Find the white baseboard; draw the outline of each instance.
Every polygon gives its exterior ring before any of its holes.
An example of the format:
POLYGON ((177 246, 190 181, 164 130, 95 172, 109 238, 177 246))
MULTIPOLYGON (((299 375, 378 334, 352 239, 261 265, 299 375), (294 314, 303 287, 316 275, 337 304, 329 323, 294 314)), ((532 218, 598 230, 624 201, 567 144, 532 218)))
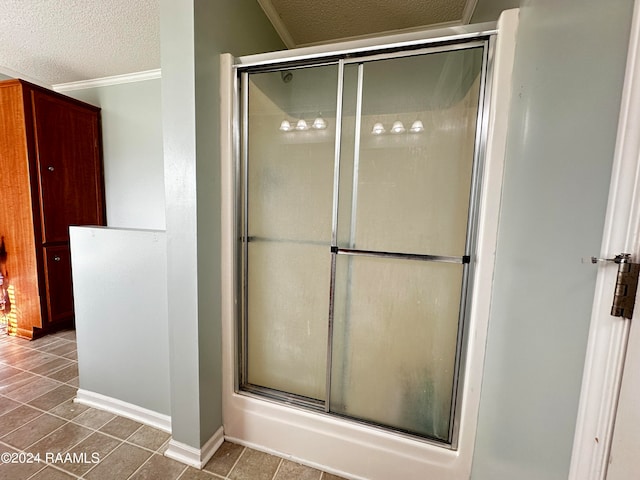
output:
POLYGON ((171 417, 133 404, 97 393, 81 389, 78 389, 74 402, 107 411, 139 422, 166 432, 171 434, 171 417))
POLYGON ((186 464, 198 469, 202 469, 204 465, 208 462, 224 441, 224 432, 223 427, 220 427, 208 441, 199 449, 190 446, 172 439, 170 440, 169 445, 164 454, 167 457, 186 464))
MULTIPOLYGON (((78 389, 74 402, 107 411, 139 422, 171 434, 171 417, 148 409, 100 394, 82 389, 78 389)), ((208 441, 199 449, 190 446, 172 439, 170 441, 165 456, 194 467, 200 469, 208 462, 224 441, 224 430, 221 426, 208 441)))

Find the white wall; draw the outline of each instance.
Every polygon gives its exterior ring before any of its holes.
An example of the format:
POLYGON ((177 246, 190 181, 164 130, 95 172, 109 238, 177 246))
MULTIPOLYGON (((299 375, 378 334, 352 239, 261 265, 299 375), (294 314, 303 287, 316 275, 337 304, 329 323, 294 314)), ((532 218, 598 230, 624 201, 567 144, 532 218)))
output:
POLYGON ((116 85, 95 87, 72 91, 65 91, 64 94, 92 104, 101 107, 107 222, 110 227, 154 229, 165 229, 164 161, 163 156, 161 102, 161 79, 153 79, 116 85))
POLYGON ((70 234, 75 304, 80 389, 117 399, 165 415, 170 415, 169 370, 169 349, 166 288, 166 241, 164 232, 90 227, 71 227, 70 234))

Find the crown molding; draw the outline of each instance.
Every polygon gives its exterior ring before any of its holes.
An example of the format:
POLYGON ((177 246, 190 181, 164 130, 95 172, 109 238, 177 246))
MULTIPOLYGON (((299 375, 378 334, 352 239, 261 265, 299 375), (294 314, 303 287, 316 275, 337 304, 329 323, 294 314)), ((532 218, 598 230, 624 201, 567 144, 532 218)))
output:
POLYGON ((87 80, 57 84, 52 85, 53 90, 60 92, 71 91, 122 84, 131 83, 161 78, 161 69, 156 69, 128 74, 118 75, 87 80))

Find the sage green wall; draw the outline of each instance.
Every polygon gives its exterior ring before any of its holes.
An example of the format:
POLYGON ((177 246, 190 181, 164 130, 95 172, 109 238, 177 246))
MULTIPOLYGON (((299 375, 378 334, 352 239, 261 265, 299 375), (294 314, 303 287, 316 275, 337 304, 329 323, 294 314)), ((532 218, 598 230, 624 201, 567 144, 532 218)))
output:
POLYGON ((99 394, 140 407, 169 418, 170 410, 169 379, 169 346, 166 302, 164 302, 166 287, 166 248, 165 231, 112 228, 72 227, 70 232, 79 374, 79 388, 90 394, 99 394))
POLYGON ((164 163, 162 146, 161 79, 153 79, 143 81, 64 92, 64 94, 92 104, 101 107, 107 222, 109 227, 152 229, 165 230, 164 171, 164 163))
POLYGON ((221 366, 220 247, 219 54, 228 52, 237 56, 285 48, 255 0, 191 0, 185 1, 161 0, 161 41, 163 134, 165 157, 165 182, 168 278, 168 303, 170 342, 173 439, 199 449, 222 424, 221 401, 221 366))
POLYGON ((526 0, 522 1, 513 77, 513 90, 491 312, 472 480, 566 480, 568 475, 597 269, 581 263, 581 258, 600 253, 632 12, 633 0, 526 0))

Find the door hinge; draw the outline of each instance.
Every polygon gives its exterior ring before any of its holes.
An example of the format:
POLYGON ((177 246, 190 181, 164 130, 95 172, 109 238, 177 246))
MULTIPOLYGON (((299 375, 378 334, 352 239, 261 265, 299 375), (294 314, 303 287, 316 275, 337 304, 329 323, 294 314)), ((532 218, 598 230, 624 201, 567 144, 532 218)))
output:
POLYGON ((618 264, 618 270, 616 283, 611 311, 611 316, 622 317, 628 319, 632 318, 634 309, 640 271, 640 264, 631 262, 631 254, 624 253, 615 256, 613 259, 602 259, 591 256, 591 262, 596 263, 600 261, 612 262, 618 264))
POLYGON ((631 262, 630 254, 622 254, 616 256, 615 261, 618 265, 618 271, 611 313, 612 316, 621 317, 631 319, 633 315, 640 271, 640 264, 631 262))

